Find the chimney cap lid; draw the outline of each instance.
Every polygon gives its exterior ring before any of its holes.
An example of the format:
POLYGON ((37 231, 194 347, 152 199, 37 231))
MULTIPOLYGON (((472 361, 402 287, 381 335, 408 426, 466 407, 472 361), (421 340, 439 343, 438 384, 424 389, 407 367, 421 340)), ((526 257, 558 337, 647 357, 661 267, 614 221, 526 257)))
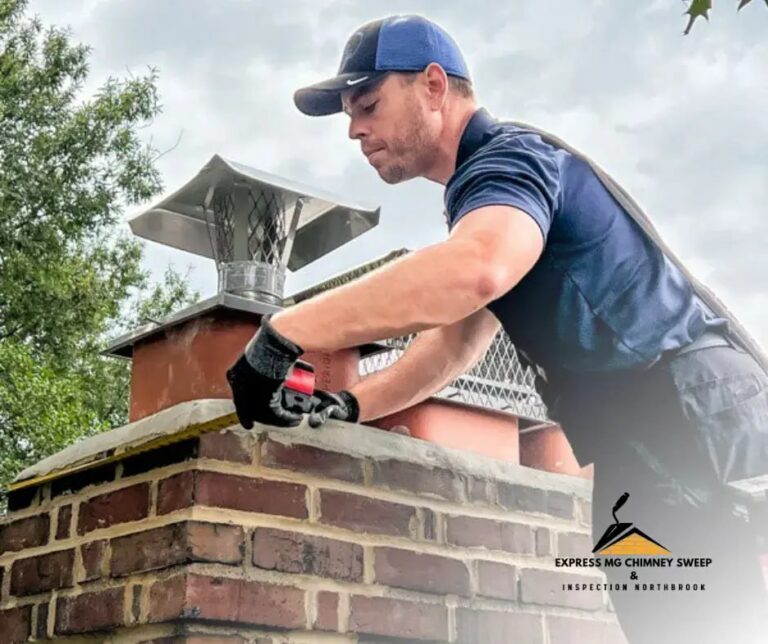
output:
POLYGON ((286 209, 293 210, 299 198, 303 203, 292 251, 288 261, 288 268, 294 271, 312 262, 378 225, 381 208, 345 200, 330 193, 242 164, 227 160, 216 153, 193 178, 176 191, 129 221, 132 232, 140 237, 215 260, 207 227, 215 234, 216 228, 210 215, 206 217, 204 206, 211 186, 244 185, 258 192, 280 193, 284 197, 286 209))

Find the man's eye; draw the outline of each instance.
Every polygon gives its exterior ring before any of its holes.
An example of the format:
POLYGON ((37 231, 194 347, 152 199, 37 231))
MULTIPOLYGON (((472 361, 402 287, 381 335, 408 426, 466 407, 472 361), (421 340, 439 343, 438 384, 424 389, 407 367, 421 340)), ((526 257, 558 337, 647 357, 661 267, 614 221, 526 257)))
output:
POLYGON ((374 102, 368 105, 363 107, 363 111, 364 113, 369 114, 373 113, 378 101, 374 101, 374 102))

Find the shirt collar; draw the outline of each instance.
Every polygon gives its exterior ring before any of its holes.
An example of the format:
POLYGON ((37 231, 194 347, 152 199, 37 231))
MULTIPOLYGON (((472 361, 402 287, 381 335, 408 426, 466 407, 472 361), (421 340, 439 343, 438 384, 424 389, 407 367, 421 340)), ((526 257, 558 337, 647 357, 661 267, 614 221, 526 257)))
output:
POLYGON ((497 123, 496 119, 484 108, 479 108, 472 116, 466 126, 460 140, 457 152, 456 165, 456 170, 479 148, 489 140, 493 128, 497 123))

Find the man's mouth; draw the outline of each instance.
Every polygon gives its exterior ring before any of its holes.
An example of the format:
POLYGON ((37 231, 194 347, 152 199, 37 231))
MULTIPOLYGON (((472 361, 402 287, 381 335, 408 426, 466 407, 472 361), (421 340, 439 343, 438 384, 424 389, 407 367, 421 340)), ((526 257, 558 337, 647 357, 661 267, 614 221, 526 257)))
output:
POLYGON ((364 155, 370 160, 371 156, 378 152, 383 150, 385 146, 378 146, 380 147, 372 148, 367 150, 363 150, 364 155))

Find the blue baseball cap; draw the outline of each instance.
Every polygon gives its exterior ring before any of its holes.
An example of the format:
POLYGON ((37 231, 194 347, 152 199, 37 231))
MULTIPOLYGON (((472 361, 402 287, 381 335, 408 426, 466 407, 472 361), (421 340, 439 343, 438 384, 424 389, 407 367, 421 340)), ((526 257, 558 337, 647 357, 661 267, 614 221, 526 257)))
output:
POLYGON ((332 78, 298 90, 294 93, 294 101, 298 109, 308 115, 315 116, 328 115, 342 111, 341 91, 371 84, 390 71, 422 71, 431 63, 437 63, 450 75, 470 80, 469 70, 457 44, 443 28, 422 16, 414 15, 396 15, 367 23, 354 32, 346 43, 337 75, 332 78))

